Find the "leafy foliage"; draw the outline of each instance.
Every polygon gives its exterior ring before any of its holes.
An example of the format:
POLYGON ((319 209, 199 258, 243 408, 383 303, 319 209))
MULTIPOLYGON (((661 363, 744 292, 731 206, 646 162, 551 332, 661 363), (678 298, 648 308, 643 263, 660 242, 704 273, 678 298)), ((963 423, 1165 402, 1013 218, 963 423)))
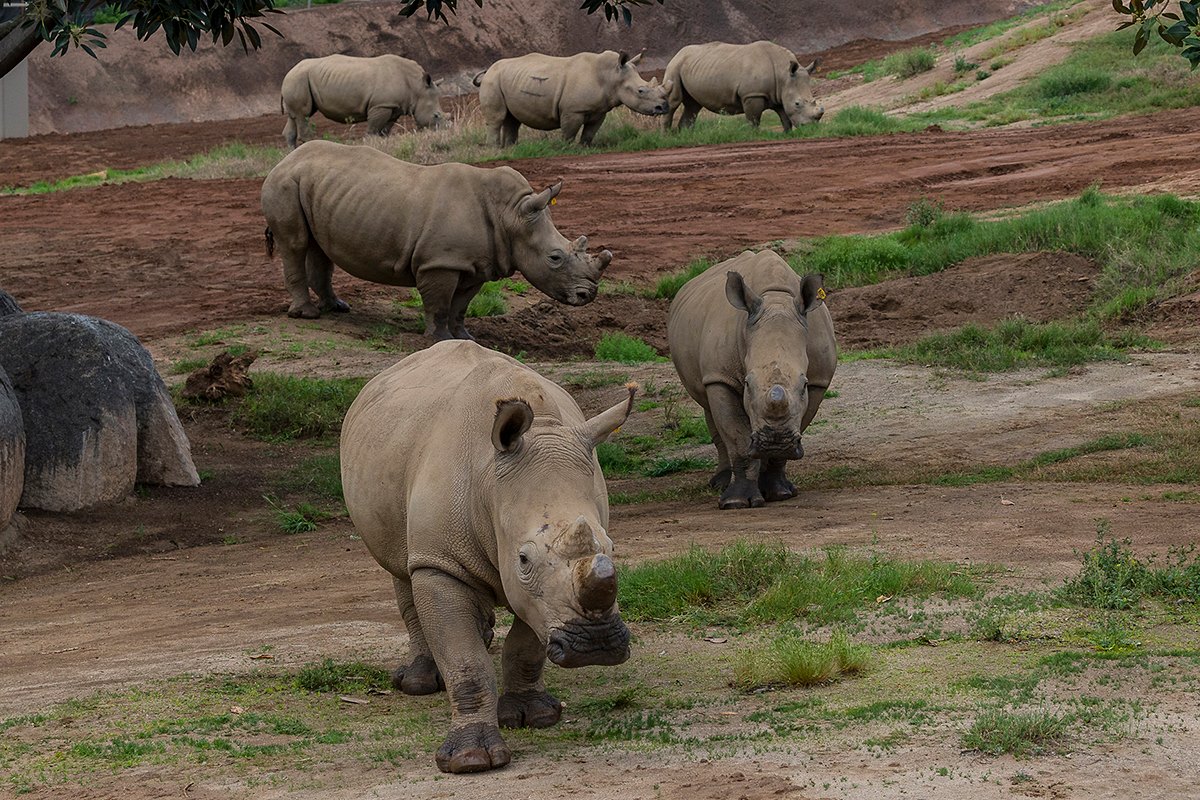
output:
MULTIPOLYGON (((627 25, 632 24, 632 13, 629 7, 651 5, 654 1, 661 5, 665 0, 583 0, 579 8, 585 10, 589 15, 603 8, 606 19, 610 21, 620 18, 627 25)), ((402 8, 400 13, 407 18, 421 11, 426 13, 427 18, 448 22, 445 11, 456 14, 458 7, 458 0, 401 0, 402 8)), ((476 6, 483 8, 485 0, 474 0, 476 6)))
POLYGON ((1179 13, 1169 10, 1173 4, 1160 0, 1113 0, 1113 7, 1118 13, 1130 17, 1119 26, 1118 30, 1137 27, 1132 50, 1135 56, 1147 46, 1153 33, 1157 33, 1161 39, 1181 50, 1181 55, 1188 60, 1194 70, 1200 63, 1200 0, 1182 0, 1178 3, 1179 13))

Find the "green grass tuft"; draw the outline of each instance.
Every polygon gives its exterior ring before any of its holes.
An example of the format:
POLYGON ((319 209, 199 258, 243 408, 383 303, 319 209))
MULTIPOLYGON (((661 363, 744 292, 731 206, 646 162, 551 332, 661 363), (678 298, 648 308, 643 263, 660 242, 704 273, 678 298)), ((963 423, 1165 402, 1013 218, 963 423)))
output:
POLYGON ((617 331, 604 334, 595 347, 595 358, 600 361, 611 361, 629 365, 666 360, 659 356, 656 350, 641 339, 617 331))
POLYGON ((302 690, 318 693, 334 693, 345 694, 362 693, 369 689, 386 690, 391 688, 391 678, 386 670, 360 662, 339 662, 327 658, 319 663, 306 665, 296 674, 295 685, 302 690))
POLYGON ((338 431, 347 410, 365 383, 365 379, 331 379, 305 378, 267 373, 255 373, 253 380, 253 387, 233 413, 233 421, 255 436, 271 441, 318 437, 338 431))
POLYGON ((995 709, 981 712, 963 737, 963 743, 966 747, 993 755, 1008 754, 1019 756, 1030 754, 1039 754, 1052 750, 1063 742, 1069 729, 1070 720, 1065 716, 1045 710, 1019 712, 995 709))
POLYGON ((499 282, 488 282, 483 285, 478 293, 473 297, 468 306, 465 315, 472 318, 504 315, 508 310, 499 282))
POLYGON ((734 667, 734 685, 745 691, 774 686, 803 687, 825 684, 846 676, 859 674, 867 669, 872 659, 871 648, 853 644, 844 630, 837 629, 828 642, 817 643, 807 641, 793 632, 778 638, 765 648, 746 650, 740 653, 734 667))

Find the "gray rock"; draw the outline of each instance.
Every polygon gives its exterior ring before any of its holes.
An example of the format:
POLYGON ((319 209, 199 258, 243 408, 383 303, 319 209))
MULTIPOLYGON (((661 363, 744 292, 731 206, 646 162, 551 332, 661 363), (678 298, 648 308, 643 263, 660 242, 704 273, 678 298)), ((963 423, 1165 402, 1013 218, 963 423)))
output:
POLYGON ((15 511, 21 496, 24 483, 25 437, 22 415, 13 386, 4 370, 0 368, 0 532, 5 530, 15 511))
POLYGON ((129 494, 136 482, 175 485, 199 485, 188 442, 167 391, 149 355, 134 335, 119 325, 93 317, 65 313, 35 312, 0 316, 0 365, 11 379, 23 417, 26 434, 25 477, 20 506, 55 511, 75 511, 115 500, 129 494))
POLYGON ((0 317, 17 313, 22 313, 22 309, 13 297, 3 290, 0 290, 0 317))

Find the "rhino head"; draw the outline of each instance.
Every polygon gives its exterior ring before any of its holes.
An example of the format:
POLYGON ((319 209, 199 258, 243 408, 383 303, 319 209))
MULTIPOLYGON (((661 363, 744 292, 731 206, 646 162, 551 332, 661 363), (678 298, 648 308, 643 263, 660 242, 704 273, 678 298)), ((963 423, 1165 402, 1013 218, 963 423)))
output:
POLYGON ((440 90, 429 74, 425 72, 422 79, 422 83, 415 100, 412 114, 415 124, 420 128, 439 128, 447 121, 440 105, 440 90))
POLYGON ((585 305, 595 299, 602 272, 611 261, 612 253, 605 249, 593 257, 587 253, 587 236, 581 236, 573 242, 566 240, 553 224, 549 214, 549 207, 560 192, 563 184, 560 180, 542 192, 527 195, 518 202, 516 221, 511 243, 513 262, 530 283, 554 299, 569 305, 585 305))
POLYGON ((569 428, 553 418, 536 419, 528 403, 517 398, 498 401, 492 434, 495 449, 497 562, 507 604, 537 635, 552 662, 563 667, 620 664, 629 657, 629 631, 621 619, 617 605, 617 577, 612 559, 613 545, 601 523, 607 518, 607 502, 593 450, 622 424, 632 409, 635 388, 629 387, 628 398, 579 426, 569 428))
POLYGON ((811 76, 818 63, 814 61, 806 67, 800 65, 798 61, 792 60, 789 65, 788 71, 783 80, 780 99, 784 111, 795 126, 818 122, 824 114, 824 108, 816 101, 812 87, 811 76))
POLYGON ((673 84, 670 80, 660 86, 657 77, 648 82, 644 80, 636 68, 642 57, 641 53, 632 57, 623 52, 618 57, 619 76, 617 86, 617 98, 621 104, 640 114, 654 116, 666 114, 669 110, 668 95, 673 84))
POLYGON ((739 333, 739 352, 742 356, 744 372, 743 404, 751 425, 750 456, 754 458, 799 459, 804 455, 801 440, 802 423, 808 404, 808 313, 820 303, 823 296, 823 276, 814 273, 803 278, 799 298, 784 290, 771 290, 759 295, 745 283, 740 273, 732 271, 727 273, 726 296, 731 305, 747 314, 739 333))

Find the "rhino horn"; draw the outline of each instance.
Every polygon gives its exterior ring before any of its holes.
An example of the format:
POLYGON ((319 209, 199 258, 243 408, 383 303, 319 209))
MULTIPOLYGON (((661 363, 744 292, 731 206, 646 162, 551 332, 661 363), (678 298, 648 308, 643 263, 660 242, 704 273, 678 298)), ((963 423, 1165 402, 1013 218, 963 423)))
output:
POLYGON ((600 252, 595 258, 595 261, 599 270, 602 271, 608 266, 612 259, 612 252, 606 249, 600 252))
POLYGON ((606 611, 613 606, 617 598, 617 579, 614 564, 609 556, 601 553, 593 556, 589 559, 580 559, 576 562, 575 573, 575 580, 577 595, 580 605, 586 611, 600 613, 606 611))
POLYGON ((636 55, 629 58, 627 63, 632 66, 636 66, 642 59, 644 54, 644 50, 636 55))
POLYGON ((627 398, 605 411, 588 420, 578 429, 583 439, 593 447, 605 441, 622 426, 631 412, 638 387, 636 383, 626 383, 627 398))
POLYGON ((655 87, 659 86, 659 80, 657 76, 654 76, 649 82, 648 86, 655 87))
POLYGON ((786 389, 781 384, 776 384, 772 386, 767 395, 767 402, 765 412, 765 416, 771 419, 783 419, 787 417, 789 413, 789 403, 786 389))
POLYGON ((673 88, 674 83, 674 79, 663 80, 663 82, 661 85, 663 90, 668 94, 670 94, 673 88))
POLYGON ((587 235, 582 235, 573 242, 573 250, 578 253, 585 253, 587 248, 588 240, 587 235))
POLYGON ((492 442, 497 452, 510 453, 519 448, 523 434, 529 429, 533 420, 533 411, 527 402, 518 398, 497 400, 495 417, 492 430, 492 442))
POLYGON ((519 209, 522 214, 531 215, 539 212, 545 209, 550 203, 561 191, 563 182, 560 178, 556 183, 539 193, 535 193, 525 197, 520 203, 519 209))

